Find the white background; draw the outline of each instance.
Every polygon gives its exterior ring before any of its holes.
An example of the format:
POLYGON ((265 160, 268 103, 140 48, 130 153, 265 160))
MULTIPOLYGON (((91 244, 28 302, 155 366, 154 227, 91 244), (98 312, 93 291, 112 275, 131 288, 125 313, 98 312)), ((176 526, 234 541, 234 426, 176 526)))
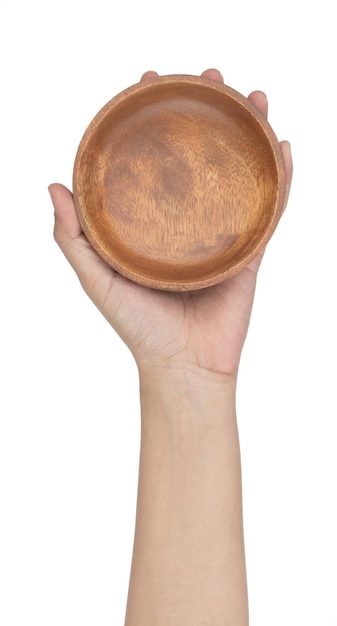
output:
POLYGON ((123 624, 133 538, 139 444, 139 412, 137 374, 130 353, 87 298, 52 238, 53 212, 46 185, 57 180, 70 186, 76 149, 87 124, 108 99, 137 80, 146 69, 161 72, 198 74, 210 66, 222 70, 226 83, 246 95, 255 88, 268 92, 271 123, 278 137, 292 142, 295 172, 288 209, 272 239, 260 273, 254 312, 242 360, 238 394, 238 410, 242 455, 247 563, 250 594, 251 626, 336 626, 337 513, 336 402, 336 42, 332 2, 265 1, 156 3, 59 0, 55 2, 1 0, 1 24, 1 296, 0 557, 0 623, 4 626, 77 626, 119 626, 123 624))

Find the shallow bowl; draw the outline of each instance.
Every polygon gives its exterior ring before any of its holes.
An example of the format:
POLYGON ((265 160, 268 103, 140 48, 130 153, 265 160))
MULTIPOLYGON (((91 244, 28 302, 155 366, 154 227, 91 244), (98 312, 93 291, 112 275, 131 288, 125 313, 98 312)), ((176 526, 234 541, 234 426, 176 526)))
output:
POLYGON ((95 250, 110 266, 129 279, 152 288, 181 291, 200 289, 223 281, 241 270, 264 248, 274 231, 282 212, 285 199, 285 167, 279 143, 271 127, 259 110, 246 98, 230 87, 202 77, 171 75, 151 79, 128 88, 109 101, 93 119, 80 142, 74 166, 73 187, 75 206, 82 229, 95 250))

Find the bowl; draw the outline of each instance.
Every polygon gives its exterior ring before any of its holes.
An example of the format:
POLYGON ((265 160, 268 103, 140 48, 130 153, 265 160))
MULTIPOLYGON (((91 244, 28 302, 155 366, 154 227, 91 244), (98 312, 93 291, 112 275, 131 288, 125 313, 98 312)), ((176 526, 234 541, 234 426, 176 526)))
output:
POLYGON ((73 191, 76 210, 82 229, 95 250, 108 264, 122 275, 140 284, 157 289, 179 291, 200 289, 219 283, 240 271, 264 248, 275 230, 285 202, 285 167, 279 143, 271 127, 259 110, 245 97, 230 87, 203 77, 180 75, 171 75, 150 79, 127 88, 112 99, 99 111, 86 130, 78 148, 73 171, 73 191))

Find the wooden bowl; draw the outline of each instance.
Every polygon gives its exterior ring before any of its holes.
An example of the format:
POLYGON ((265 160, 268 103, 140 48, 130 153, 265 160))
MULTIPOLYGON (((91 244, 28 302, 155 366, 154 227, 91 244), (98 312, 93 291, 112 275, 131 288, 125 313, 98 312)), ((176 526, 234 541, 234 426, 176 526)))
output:
POLYGON ((95 250, 113 268, 126 277, 146 286, 167 290, 195 290, 218 283, 240 271, 263 249, 273 233, 283 209, 285 198, 285 167, 277 138, 262 114, 250 101, 230 87, 202 77, 171 75, 151 79, 128 88, 105 105, 90 124, 79 145, 74 167, 73 186, 75 206, 82 229, 95 250))

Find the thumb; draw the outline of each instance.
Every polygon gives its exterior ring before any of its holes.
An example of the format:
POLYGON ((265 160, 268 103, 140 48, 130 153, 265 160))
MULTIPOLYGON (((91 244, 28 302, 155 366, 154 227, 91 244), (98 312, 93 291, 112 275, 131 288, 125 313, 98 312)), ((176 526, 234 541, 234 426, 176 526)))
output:
POLYGON ((82 231, 80 224, 78 220, 71 192, 64 186, 60 184, 51 184, 48 189, 54 206, 55 215, 54 238, 70 264, 76 273, 84 289, 88 295, 100 309, 108 290, 111 288, 116 272, 105 263, 94 250, 82 231))

